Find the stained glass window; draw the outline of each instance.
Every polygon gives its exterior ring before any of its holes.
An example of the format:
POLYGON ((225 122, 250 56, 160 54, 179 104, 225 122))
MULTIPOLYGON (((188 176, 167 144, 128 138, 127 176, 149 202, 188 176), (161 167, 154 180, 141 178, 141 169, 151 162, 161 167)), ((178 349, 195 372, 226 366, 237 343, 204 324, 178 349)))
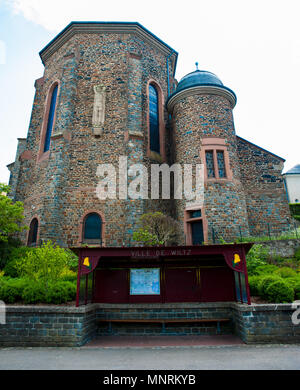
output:
POLYGON ((222 151, 217 151, 217 157, 218 169, 219 177, 222 178, 226 177, 225 165, 224 156, 224 152, 222 151))
POLYGON ((150 150, 155 152, 159 154, 160 152, 159 128, 159 122, 158 101, 158 94, 156 89, 153 85, 149 85, 149 109, 150 141, 150 150))
POLYGON ((52 132, 54 120, 56 104, 58 88, 58 86, 57 84, 54 88, 52 93, 50 107, 48 117, 47 128, 44 146, 44 152, 48 151, 50 147, 50 139, 52 132))
POLYGON ((215 177, 214 162, 213 155, 213 151, 206 151, 206 162, 207 174, 208 178, 210 178, 215 177))
POLYGON ((84 228, 84 239, 90 240, 93 239, 100 240, 101 238, 102 221, 98 214, 94 213, 90 213, 85 219, 84 228))

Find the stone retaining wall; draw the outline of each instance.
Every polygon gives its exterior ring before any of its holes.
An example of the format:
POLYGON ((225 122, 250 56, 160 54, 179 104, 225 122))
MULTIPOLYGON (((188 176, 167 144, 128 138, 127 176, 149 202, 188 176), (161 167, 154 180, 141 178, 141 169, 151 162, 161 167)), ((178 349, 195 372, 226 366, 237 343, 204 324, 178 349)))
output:
POLYGON ((279 240, 273 240, 261 242, 256 242, 256 244, 260 244, 267 248, 271 254, 278 256, 289 258, 294 256, 295 252, 299 247, 300 249, 300 237, 299 239, 279 240))
POLYGON ((9 306, 6 306, 6 324, 0 324, 0 346, 18 346, 22 347, 35 346, 81 346, 95 336, 95 321, 96 307, 93 305, 77 308, 68 306, 9 306))
MULTIPOLYGON (((292 315, 295 311, 293 304, 276 304, 254 305, 247 305, 233 304, 233 315, 235 326, 235 332, 246 344, 255 343, 300 343, 300 324, 296 325, 292 323, 292 315)), ((300 312, 297 317, 300 319, 300 312)))
MULTIPOLYGON (((95 319, 132 318, 200 318, 204 319, 219 318, 230 318, 232 322, 221 324, 221 334, 236 334, 246 343, 300 343, 300 325, 294 325, 291 318, 295 308, 290 304, 247 305, 230 302, 223 302, 219 303, 130 304, 92 304, 78 308, 67 306, 16 306, 10 305, 6 307, 6 324, 0 324, 0 346, 4 347, 55 346, 81 346, 96 336, 109 334, 107 324, 98 326, 95 319)), ((166 325, 166 331, 162 332, 161 324, 150 324, 146 326, 142 324, 113 324, 113 334, 158 335, 217 334, 217 328, 215 323, 204 323, 181 326, 172 324, 166 325)))

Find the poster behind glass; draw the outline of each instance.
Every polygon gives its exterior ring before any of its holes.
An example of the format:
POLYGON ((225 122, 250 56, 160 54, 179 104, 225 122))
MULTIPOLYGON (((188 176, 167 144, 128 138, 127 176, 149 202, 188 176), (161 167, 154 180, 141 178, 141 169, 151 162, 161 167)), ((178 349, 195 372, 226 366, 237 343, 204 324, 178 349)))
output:
POLYGON ((130 295, 160 295, 160 268, 144 268, 142 269, 130 269, 130 295))

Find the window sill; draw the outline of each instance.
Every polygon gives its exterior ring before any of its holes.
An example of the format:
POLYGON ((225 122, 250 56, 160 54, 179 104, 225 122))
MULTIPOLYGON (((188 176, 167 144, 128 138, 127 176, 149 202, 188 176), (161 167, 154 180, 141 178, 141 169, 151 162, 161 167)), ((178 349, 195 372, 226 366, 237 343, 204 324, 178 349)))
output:
POLYGON ((40 154, 39 155, 37 161, 37 163, 39 163, 43 161, 48 160, 50 155, 50 150, 47 151, 40 154))
POLYGON ((222 183, 231 182, 232 180, 232 178, 228 178, 229 177, 225 178, 205 178, 205 183, 222 183))
POLYGON ((160 163, 163 163, 164 161, 163 157, 159 154, 156 152, 150 150, 148 153, 148 156, 150 159, 160 163))

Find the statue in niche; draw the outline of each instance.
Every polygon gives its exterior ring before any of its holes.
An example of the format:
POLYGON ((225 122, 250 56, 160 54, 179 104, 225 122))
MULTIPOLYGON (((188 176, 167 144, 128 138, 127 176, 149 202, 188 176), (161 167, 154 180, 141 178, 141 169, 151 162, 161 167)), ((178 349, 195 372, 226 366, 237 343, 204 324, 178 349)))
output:
POLYGON ((94 101, 93 112, 92 123, 94 135, 99 136, 102 134, 104 125, 105 117, 105 105, 106 91, 106 87, 105 87, 101 85, 97 85, 93 87, 94 91, 94 101))

